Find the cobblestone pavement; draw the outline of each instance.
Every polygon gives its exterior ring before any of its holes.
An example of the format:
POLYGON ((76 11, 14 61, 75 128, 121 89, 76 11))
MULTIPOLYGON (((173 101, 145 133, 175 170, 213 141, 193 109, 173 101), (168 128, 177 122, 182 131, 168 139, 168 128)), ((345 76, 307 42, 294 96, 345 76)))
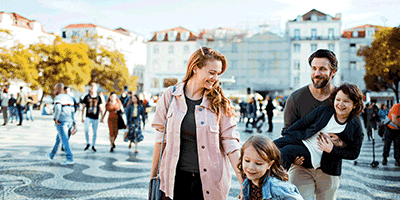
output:
MULTIPOLYGON (((24 121, 23 126, 19 127, 14 123, 0 128, 0 199, 83 199, 87 200, 102 199, 147 199, 149 178, 154 140, 154 134, 148 122, 144 131, 145 140, 138 147, 139 153, 134 153, 133 147, 128 150, 128 143, 122 142, 123 132, 120 132, 116 142, 116 148, 114 152, 109 152, 110 148, 107 125, 103 123, 99 125, 96 144, 97 152, 91 150, 83 151, 86 144, 82 123, 78 123, 79 132, 70 139, 75 164, 63 166, 58 163, 65 160, 65 154, 59 150, 53 162, 48 161, 45 156, 51 149, 55 142, 56 130, 51 116, 40 116, 38 111, 34 112, 35 121, 24 121)), ((400 168, 394 166, 393 149, 387 166, 380 165, 376 168, 371 168, 372 156, 372 143, 366 140, 363 145, 361 155, 357 160, 359 164, 354 166, 353 161, 344 160, 340 186, 338 193, 339 199, 400 199, 400 168)), ((277 138, 282 127, 282 115, 274 117, 274 133, 265 133, 268 125, 264 124, 264 134, 273 139, 277 138)), ((235 176, 233 176, 229 198, 235 200, 240 191, 240 186, 235 176)), ((376 141, 376 151, 377 161, 381 162, 383 143, 379 137, 376 141)), ((238 123, 238 130, 241 134, 241 144, 253 133, 244 133, 244 123, 238 123)), ((153 114, 149 114, 150 122, 153 114)))

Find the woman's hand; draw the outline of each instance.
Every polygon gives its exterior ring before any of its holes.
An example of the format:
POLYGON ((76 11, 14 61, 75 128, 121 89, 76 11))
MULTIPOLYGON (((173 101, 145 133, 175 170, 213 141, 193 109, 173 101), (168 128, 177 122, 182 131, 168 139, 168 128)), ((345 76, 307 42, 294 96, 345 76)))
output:
POLYGON ((334 145, 333 144, 328 136, 324 135, 326 134, 320 133, 317 139, 318 139, 318 149, 319 149, 328 153, 331 153, 332 150, 334 145))

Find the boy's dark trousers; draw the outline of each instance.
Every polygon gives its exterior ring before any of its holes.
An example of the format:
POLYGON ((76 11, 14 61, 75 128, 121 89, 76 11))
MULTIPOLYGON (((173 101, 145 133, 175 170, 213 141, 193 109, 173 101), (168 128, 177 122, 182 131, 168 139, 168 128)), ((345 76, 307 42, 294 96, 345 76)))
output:
POLYGON ((304 157, 304 161, 302 165, 303 167, 308 168, 313 168, 311 160, 311 155, 309 151, 302 141, 302 140, 286 135, 275 140, 274 141, 275 145, 280 149, 282 161, 281 162, 282 166, 288 171, 290 167, 294 162, 299 155, 299 157, 303 156, 304 157))

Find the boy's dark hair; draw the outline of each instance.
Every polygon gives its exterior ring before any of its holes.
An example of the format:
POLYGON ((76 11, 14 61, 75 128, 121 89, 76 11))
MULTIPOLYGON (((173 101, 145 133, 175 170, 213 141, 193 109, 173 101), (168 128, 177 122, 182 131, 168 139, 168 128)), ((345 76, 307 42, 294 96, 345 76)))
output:
POLYGON ((338 69, 338 62, 335 53, 327 49, 318 49, 317 51, 310 55, 309 59, 308 60, 310 67, 314 58, 327 58, 329 60, 331 67, 331 71, 337 71, 338 69))
POLYGON ((331 94, 329 98, 330 98, 330 102, 331 106, 334 106, 334 103, 336 95, 339 91, 341 91, 345 94, 349 96, 355 107, 351 112, 350 115, 352 116, 356 116, 360 114, 363 108, 363 94, 357 85, 353 84, 345 83, 335 89, 331 94))

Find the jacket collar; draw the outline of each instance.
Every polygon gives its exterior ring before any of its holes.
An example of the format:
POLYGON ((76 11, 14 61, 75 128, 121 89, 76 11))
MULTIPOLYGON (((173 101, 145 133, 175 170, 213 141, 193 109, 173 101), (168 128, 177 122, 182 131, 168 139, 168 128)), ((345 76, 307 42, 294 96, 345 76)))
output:
MULTIPOLYGON (((272 198, 271 189, 272 188, 271 185, 272 179, 274 179, 274 177, 268 176, 263 180, 267 179, 266 180, 266 181, 262 188, 263 199, 270 199, 272 198)), ((243 193, 249 195, 250 189, 250 184, 251 184, 249 179, 247 177, 242 184, 244 186, 243 191, 244 189, 243 193)))
MULTIPOLYGON (((186 83, 182 82, 177 85, 176 84, 176 88, 175 92, 172 93, 173 96, 180 97, 184 97, 184 87, 186 83)), ((201 106, 209 109, 210 111, 211 109, 210 103, 211 104, 210 100, 206 97, 205 93, 204 92, 202 99, 202 103, 199 105, 201 106)))

